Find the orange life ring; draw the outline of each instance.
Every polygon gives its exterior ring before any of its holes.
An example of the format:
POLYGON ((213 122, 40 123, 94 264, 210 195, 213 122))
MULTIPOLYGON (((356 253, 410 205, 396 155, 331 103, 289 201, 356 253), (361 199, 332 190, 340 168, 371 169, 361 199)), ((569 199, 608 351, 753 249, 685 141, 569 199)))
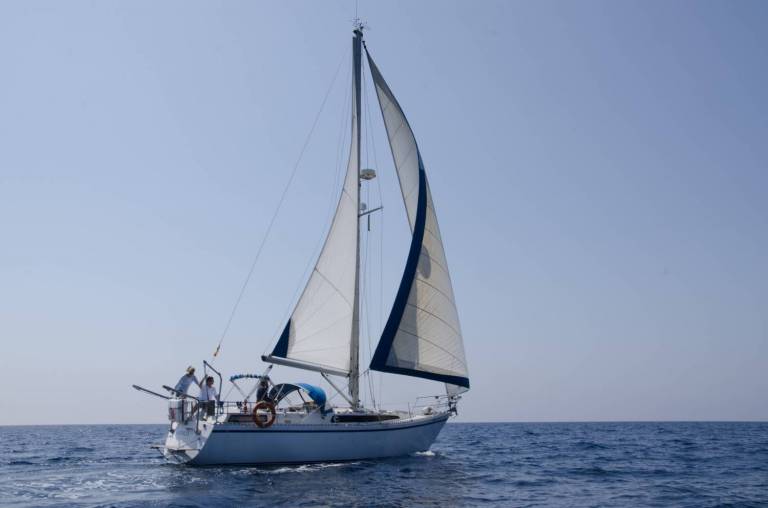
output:
POLYGON ((252 414, 254 422, 258 427, 263 428, 268 428, 275 422, 276 418, 276 409, 274 404, 269 401, 264 400, 257 402, 254 406, 252 414), (265 409, 269 411, 269 416, 266 421, 262 421, 259 414, 257 414, 260 409, 265 409))

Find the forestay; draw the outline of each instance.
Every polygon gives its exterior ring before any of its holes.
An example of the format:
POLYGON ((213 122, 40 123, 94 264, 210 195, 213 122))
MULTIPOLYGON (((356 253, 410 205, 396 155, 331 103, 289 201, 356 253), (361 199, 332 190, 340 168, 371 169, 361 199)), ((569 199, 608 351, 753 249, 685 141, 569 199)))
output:
POLYGON ((371 362, 371 369, 436 380, 469 389, 468 374, 461 331, 443 245, 427 178, 414 135, 401 108, 369 54, 368 60, 389 140, 412 233, 412 241, 404 272, 393 307, 371 362))

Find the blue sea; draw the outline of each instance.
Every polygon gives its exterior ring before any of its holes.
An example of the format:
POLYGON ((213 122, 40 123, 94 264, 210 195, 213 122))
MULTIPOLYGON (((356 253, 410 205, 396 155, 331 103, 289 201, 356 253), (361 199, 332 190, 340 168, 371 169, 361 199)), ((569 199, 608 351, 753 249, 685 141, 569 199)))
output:
POLYGON ((388 460, 294 466, 196 468, 166 464, 150 445, 161 442, 167 428, 163 425, 121 425, 0 427, 0 506, 83 507, 175 506, 179 507, 284 506, 603 506, 768 507, 768 423, 449 423, 430 452, 388 460))

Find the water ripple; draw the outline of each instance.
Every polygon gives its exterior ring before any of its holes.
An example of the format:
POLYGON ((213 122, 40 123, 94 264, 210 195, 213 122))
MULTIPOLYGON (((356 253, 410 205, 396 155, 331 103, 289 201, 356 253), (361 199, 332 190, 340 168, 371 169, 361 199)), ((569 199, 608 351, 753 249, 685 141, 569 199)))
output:
POLYGON ((576 423, 568 424, 448 424, 431 451, 395 459, 292 466, 195 468, 167 465, 149 445, 164 435, 165 426, 126 426, 0 427, 0 502, 3 506, 82 507, 174 506, 197 507, 283 505, 288 506, 377 506, 381 507, 442 506, 768 506, 768 423, 576 423))

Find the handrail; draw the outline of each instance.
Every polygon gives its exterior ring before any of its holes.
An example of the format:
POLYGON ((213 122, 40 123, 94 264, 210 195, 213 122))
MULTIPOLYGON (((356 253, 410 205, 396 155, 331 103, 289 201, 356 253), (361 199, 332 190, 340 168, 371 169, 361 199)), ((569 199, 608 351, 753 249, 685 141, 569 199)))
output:
POLYGON ((218 375, 219 379, 219 391, 223 390, 223 379, 221 373, 217 370, 205 360, 203 360, 204 366, 204 368, 209 368, 218 375))
MULTIPOLYGON (((435 412, 455 412, 455 406, 452 402, 452 397, 444 395, 417 397, 415 403, 399 404, 391 409, 384 409, 372 410, 372 412, 381 413, 399 414, 401 417, 410 418, 423 414, 431 414, 435 412)), ((251 415, 253 407, 249 404, 245 406, 242 401, 222 400, 215 402, 214 417, 234 415, 251 415)), ((206 405, 194 397, 187 396, 184 405, 185 413, 189 410, 185 420, 195 419, 199 421, 206 419, 207 415, 206 405)), ((308 415, 323 408, 319 406, 314 407, 308 403, 301 405, 295 404, 278 408, 278 412, 285 414, 291 414, 304 411, 308 415)))

